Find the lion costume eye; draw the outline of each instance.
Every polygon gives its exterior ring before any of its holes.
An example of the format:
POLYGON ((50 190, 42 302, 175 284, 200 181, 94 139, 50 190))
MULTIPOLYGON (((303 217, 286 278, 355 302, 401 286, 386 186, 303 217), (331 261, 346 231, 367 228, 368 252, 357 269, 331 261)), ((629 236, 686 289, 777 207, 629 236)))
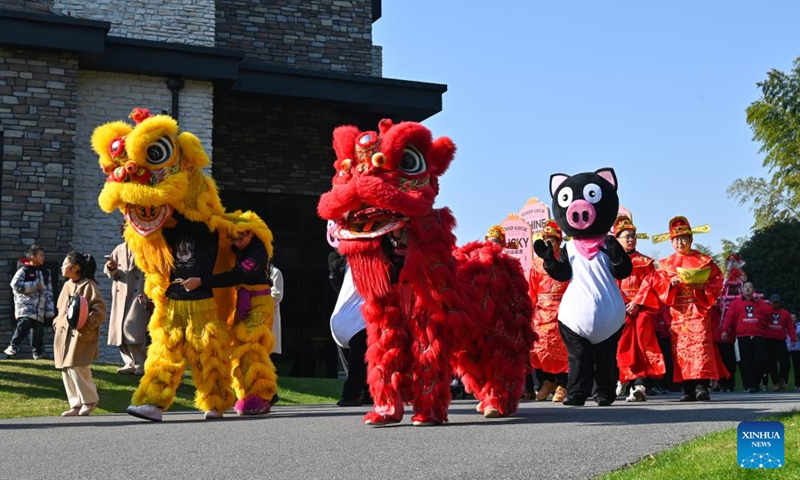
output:
POLYGON ((413 146, 409 145, 403 151, 403 155, 398 167, 399 170, 407 174, 414 175, 420 174, 425 172, 427 168, 426 162, 422 154, 413 146))
POLYGON ((168 137, 161 137, 155 142, 147 146, 146 151, 147 162, 152 165, 160 165, 170 160, 173 154, 174 148, 172 143, 168 137))

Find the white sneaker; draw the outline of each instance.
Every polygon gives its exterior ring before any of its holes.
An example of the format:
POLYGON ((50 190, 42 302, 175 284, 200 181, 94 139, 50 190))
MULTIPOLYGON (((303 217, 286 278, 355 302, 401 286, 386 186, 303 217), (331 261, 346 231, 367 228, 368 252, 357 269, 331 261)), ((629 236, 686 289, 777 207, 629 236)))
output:
POLYGON ((215 411, 208 411, 204 412, 204 420, 213 420, 220 419, 224 416, 221 412, 215 411))
POLYGON ((156 422, 162 422, 163 412, 161 408, 154 405, 146 405, 137 406, 131 405, 126 410, 128 414, 136 417, 156 422))
POLYGON ((10 345, 4 350, 4 354, 10 357, 14 357, 18 354, 18 350, 12 345, 10 345))
POLYGON ((624 385, 621 381, 618 381, 617 384, 616 388, 616 392, 615 392, 617 397, 624 395, 624 394, 626 390, 627 386, 626 382, 624 385))
POLYGON ((646 401, 646 397, 645 388, 643 385, 637 385, 632 388, 630 393, 628 397, 626 398, 626 402, 641 402, 646 401))

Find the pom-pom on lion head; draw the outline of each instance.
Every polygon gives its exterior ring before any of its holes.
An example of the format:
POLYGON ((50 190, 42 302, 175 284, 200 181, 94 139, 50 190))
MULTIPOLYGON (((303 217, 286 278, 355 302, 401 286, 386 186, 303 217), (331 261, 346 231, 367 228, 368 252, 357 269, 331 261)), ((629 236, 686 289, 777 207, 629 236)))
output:
POLYGON ((93 149, 99 157, 99 165, 108 178, 98 200, 101 208, 108 213, 120 208, 131 227, 143 237, 161 228, 175 210, 194 221, 207 220, 212 213, 223 212, 213 180, 203 177, 201 169, 209 164, 209 159, 197 137, 189 132, 180 132, 176 120, 167 115, 151 115, 149 110, 136 108, 129 116, 136 122, 135 127, 124 121, 109 122, 96 128, 91 139, 93 149))

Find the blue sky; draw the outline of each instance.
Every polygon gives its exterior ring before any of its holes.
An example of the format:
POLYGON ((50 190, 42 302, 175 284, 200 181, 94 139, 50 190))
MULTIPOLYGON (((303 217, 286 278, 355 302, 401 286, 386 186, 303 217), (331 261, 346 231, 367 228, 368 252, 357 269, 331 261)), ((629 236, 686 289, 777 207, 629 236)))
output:
MULTIPOLYGON (((457 219, 459 244, 482 237, 488 227, 519 211, 528 198, 537 197, 549 205, 548 176, 557 172, 572 174, 608 166, 616 169, 621 203, 632 211, 639 232, 654 234, 666 232, 669 218, 685 214, 693 225, 710 224, 713 232, 696 236, 694 240, 719 252, 722 240, 749 236, 753 213, 726 196, 726 188, 737 178, 768 175, 745 117, 745 108, 760 97, 756 85, 772 68, 787 71, 800 53, 800 2, 683 1, 661 2, 579 2, 402 0, 383 2, 383 16, 373 27, 374 44, 383 46, 383 77, 448 84, 442 112, 423 122, 437 136, 451 136, 459 150, 443 180, 437 206, 450 206, 457 219)), ((657 245, 640 240, 639 251, 664 257, 672 252, 669 242, 657 245)))

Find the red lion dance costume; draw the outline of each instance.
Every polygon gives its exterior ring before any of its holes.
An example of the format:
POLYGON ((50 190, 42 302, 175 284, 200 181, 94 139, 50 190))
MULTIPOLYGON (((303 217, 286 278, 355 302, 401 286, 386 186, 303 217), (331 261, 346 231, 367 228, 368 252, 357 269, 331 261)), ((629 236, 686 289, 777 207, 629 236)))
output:
POLYGON ((451 400, 450 383, 453 373, 461 377, 466 390, 479 400, 478 410, 486 417, 508 416, 516 411, 528 368, 528 354, 534 335, 530 329, 531 305, 520 264, 503 253, 500 245, 476 241, 456 250, 454 234, 455 220, 449 208, 433 209, 439 177, 446 171, 455 154, 455 145, 448 137, 433 139, 430 131, 419 123, 405 122, 395 125, 388 119, 379 123, 379 132, 360 132, 354 125, 335 128, 332 144, 337 156, 332 190, 321 197, 318 208, 320 217, 338 222, 332 234, 340 239, 339 252, 347 256, 357 289, 366 301, 363 310, 368 332, 368 380, 375 408, 364 417, 365 424, 382 425, 401 422, 406 402, 414 406, 413 425, 438 425, 448 421, 447 409, 451 400))

